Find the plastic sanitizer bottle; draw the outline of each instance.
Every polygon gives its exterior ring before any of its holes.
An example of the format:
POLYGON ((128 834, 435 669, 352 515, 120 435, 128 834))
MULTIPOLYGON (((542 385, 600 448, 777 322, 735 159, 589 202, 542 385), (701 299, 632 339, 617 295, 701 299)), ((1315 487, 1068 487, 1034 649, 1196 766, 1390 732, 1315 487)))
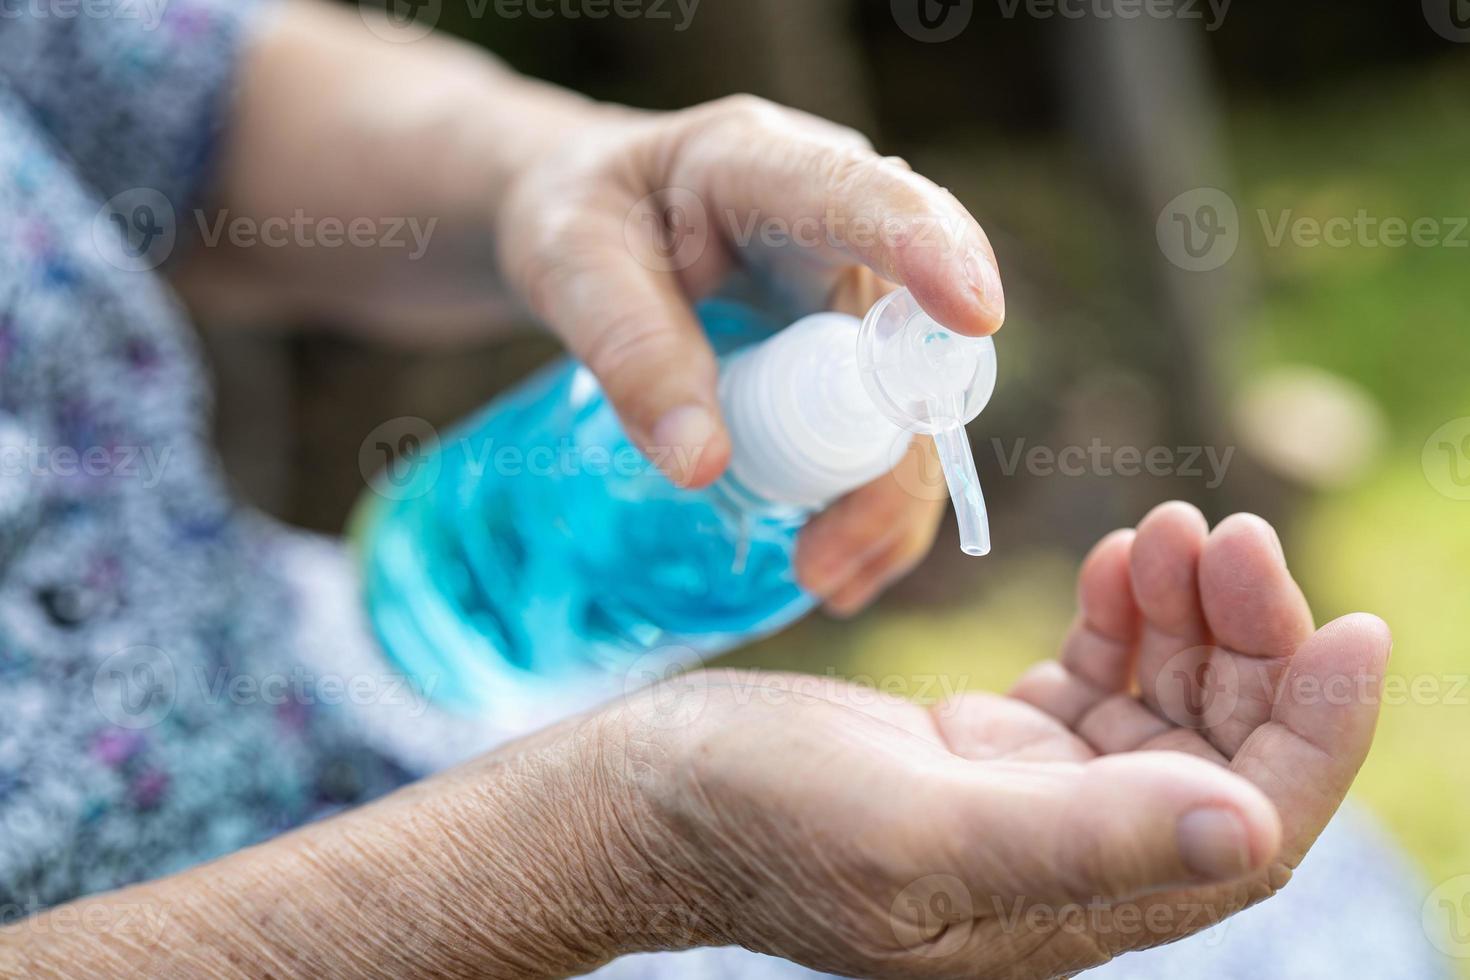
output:
POLYGON ((720 302, 702 304, 700 313, 716 350, 746 343, 722 358, 719 395, 732 438, 732 459, 726 476, 702 491, 679 489, 636 453, 590 372, 569 360, 552 366, 473 416, 431 451, 439 457, 414 469, 419 485, 367 492, 353 520, 370 623, 387 655, 411 676, 433 680, 436 701, 472 712, 535 683, 556 683, 584 671, 614 669, 661 647, 674 645, 704 657, 778 629, 809 611, 817 601, 797 584, 793 566, 796 537, 806 520, 823 506, 890 470, 916 433, 935 437, 966 553, 983 556, 990 549, 986 510, 963 426, 981 412, 993 392, 997 365, 992 341, 955 335, 927 316, 905 290, 885 296, 863 319, 823 312, 774 333, 746 308, 720 302))

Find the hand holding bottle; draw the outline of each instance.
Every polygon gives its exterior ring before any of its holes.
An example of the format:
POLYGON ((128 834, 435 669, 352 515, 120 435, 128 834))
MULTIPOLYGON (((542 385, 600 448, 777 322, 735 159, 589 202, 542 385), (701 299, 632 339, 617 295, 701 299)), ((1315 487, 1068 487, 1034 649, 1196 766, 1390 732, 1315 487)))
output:
MULTIPOLYGON (((611 109, 520 174, 497 218, 502 263, 514 287, 598 378, 636 445, 672 462, 670 476, 686 486, 704 487, 726 470, 731 441, 716 398, 717 363, 691 306, 746 270, 793 305, 785 316, 831 307, 860 316, 895 283, 907 287, 924 311, 959 334, 992 334, 1004 320, 1004 298, 993 253, 984 232, 954 197, 894 159, 879 157, 860 135, 821 120, 744 96, 677 113, 652 115, 611 109), (765 232, 774 228, 790 232, 778 242, 765 232)), ((932 541, 944 503, 907 493, 901 478, 882 477, 840 501, 805 529, 797 565, 803 584, 838 613, 853 613, 923 557, 932 541)), ((900 465, 916 469, 934 464, 926 441, 900 465)))

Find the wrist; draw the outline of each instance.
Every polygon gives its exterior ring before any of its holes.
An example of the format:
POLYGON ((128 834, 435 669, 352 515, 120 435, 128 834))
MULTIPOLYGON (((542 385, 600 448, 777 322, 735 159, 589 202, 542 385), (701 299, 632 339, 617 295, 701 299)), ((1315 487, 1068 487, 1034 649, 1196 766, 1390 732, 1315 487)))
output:
POLYGON ((604 713, 568 723, 502 750, 434 781, 434 801, 424 809, 439 842, 433 878, 444 885, 434 903, 491 975, 558 975, 587 972, 618 956, 647 950, 681 948, 695 944, 675 899, 650 885, 654 878, 645 847, 648 825, 640 788, 625 770, 622 727, 604 713))
POLYGON ((514 72, 488 56, 480 56, 480 83, 469 89, 473 93, 462 119, 460 158, 471 171, 458 186, 480 188, 480 198, 471 204, 488 219, 490 230, 498 241, 501 237, 502 216, 519 188, 533 182, 537 174, 547 169, 544 163, 568 152, 570 145, 594 132, 621 125, 643 113, 614 103, 604 103, 514 72))

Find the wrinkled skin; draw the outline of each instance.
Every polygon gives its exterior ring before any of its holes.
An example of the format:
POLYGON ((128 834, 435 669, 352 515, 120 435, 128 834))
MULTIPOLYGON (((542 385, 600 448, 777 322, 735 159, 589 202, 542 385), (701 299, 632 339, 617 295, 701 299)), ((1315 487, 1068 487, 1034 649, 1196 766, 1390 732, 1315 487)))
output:
POLYGON ((1027 673, 1008 696, 970 693, 925 709, 832 679, 728 672, 688 674, 642 694, 603 718, 602 779, 624 797, 612 807, 627 900, 673 909, 688 933, 644 936, 641 946, 740 944, 835 973, 874 977, 1056 977, 1197 931, 1278 891, 1336 810, 1369 748, 1390 640, 1385 624, 1366 614, 1347 617, 1313 632, 1310 610, 1287 570, 1274 531, 1260 519, 1238 514, 1211 532, 1194 508, 1174 503, 1155 510, 1137 529, 1109 535, 1088 556, 1079 579, 1080 610, 1058 656, 1027 673))
MULTIPOLYGON (((739 282, 758 291, 763 307, 789 319, 828 308, 860 315, 884 294, 902 284, 941 324, 970 335, 993 334, 1005 319, 1005 301, 994 254, 983 230, 955 198, 896 159, 880 157, 859 132, 742 95, 675 113, 651 114, 606 107, 578 133, 526 168, 509 190, 497 220, 500 259, 509 283, 598 377, 634 442, 677 464, 670 476, 687 486, 706 486, 729 463, 730 443, 716 398, 717 362, 695 319, 691 303, 739 282)), ((945 497, 931 443, 926 439, 889 474, 852 493, 810 524, 801 540, 796 565, 803 584, 839 616, 855 613, 917 564, 932 544, 945 497)))

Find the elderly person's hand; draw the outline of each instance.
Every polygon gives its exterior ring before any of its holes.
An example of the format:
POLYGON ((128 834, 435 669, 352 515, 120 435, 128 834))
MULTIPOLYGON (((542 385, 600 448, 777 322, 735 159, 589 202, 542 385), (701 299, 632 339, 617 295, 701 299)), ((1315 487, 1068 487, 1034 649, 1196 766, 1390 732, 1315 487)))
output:
MULTIPOLYGON (((990 334, 1003 324, 1005 302, 994 256, 983 230, 954 197, 893 158, 880 158, 861 134, 754 98, 738 97, 668 115, 604 110, 596 122, 528 168, 514 184, 499 216, 500 255, 511 282, 598 377, 636 444, 661 450, 657 458, 683 462, 669 475, 689 486, 702 486, 717 478, 729 461, 730 444, 716 397, 716 359, 691 309, 691 301, 717 292, 735 276, 753 277, 787 318, 829 307, 860 315, 896 283, 906 286, 933 317, 961 333, 990 334)), ((906 492, 938 471, 927 440, 900 465, 930 471, 880 479, 848 497, 808 526, 800 545, 797 567, 803 583, 838 613, 854 612, 928 552, 943 505, 940 495, 906 492)))
MULTIPOLYGON (((413 44, 386 44, 354 14, 311 3, 290 4, 247 62, 216 198, 232 220, 263 221, 324 214, 416 229, 417 247, 390 248, 387 239, 330 247, 235 247, 229 236, 193 253, 175 277, 194 304, 238 314, 251 306, 369 329, 386 339, 438 342, 478 337, 507 296, 531 308, 598 377, 635 443, 671 464, 670 477, 691 487, 709 484, 726 468, 731 447, 716 398, 716 359, 694 316, 692 304, 741 280, 780 318, 831 307, 859 315, 895 284, 907 287, 930 314, 957 332, 980 335, 1000 329, 1006 307, 994 254, 982 229, 955 198, 896 159, 879 157, 859 133, 747 96, 675 113, 649 113, 595 103, 508 73, 481 53, 435 36, 413 44)), ((799 578, 836 613, 854 613, 928 552, 942 509, 942 495, 904 491, 936 480, 937 466, 926 438, 900 464, 914 471, 880 479, 839 502, 807 528, 796 557, 799 578)))
POLYGON ((689 674, 372 805, 183 876, 85 900, 0 933, 0 963, 37 974, 333 975, 550 977, 583 971, 625 952, 735 943, 840 974, 878 978, 1059 976, 1200 930, 1281 888, 1336 809, 1369 748, 1390 640, 1382 621, 1359 614, 1317 630, 1269 526, 1255 517, 1232 517, 1209 534, 1197 510, 1172 504, 1101 542, 1082 568, 1079 616, 1058 657, 1027 674, 1010 698, 973 693, 925 709, 829 678, 730 673, 689 674), (52 928, 51 916, 107 923, 123 909, 168 918, 161 942, 138 943, 52 928))
POLYGON ((1057 660, 1038 665, 1007 698, 973 693, 926 709, 836 681, 789 676, 697 673, 621 708, 607 754, 617 783, 633 775, 627 812, 646 814, 619 827, 640 857, 620 886, 643 902, 676 906, 701 942, 740 944, 844 975, 875 977, 1047 977, 1070 975, 1121 953, 1182 938, 1273 894, 1283 885, 1340 804, 1370 745, 1391 637, 1381 620, 1363 614, 1338 620, 1313 634, 1311 615, 1269 525, 1249 515, 1230 518, 1211 533, 1197 510, 1177 503, 1157 509, 1139 528, 1106 537, 1082 567, 1079 614, 1057 660))

